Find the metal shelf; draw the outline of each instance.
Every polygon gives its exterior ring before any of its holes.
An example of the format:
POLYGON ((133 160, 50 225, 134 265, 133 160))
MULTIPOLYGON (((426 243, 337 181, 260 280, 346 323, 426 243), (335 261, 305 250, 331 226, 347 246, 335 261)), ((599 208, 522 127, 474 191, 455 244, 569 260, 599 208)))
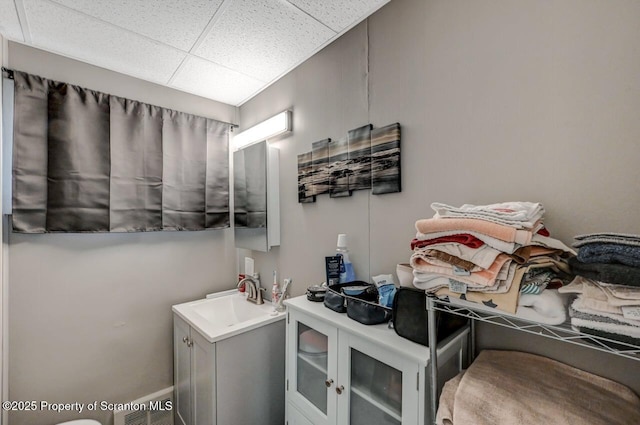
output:
POLYGON ((480 321, 564 342, 589 348, 634 360, 640 361, 640 346, 635 345, 611 339, 588 334, 574 330, 568 321, 561 325, 548 325, 519 318, 511 315, 484 311, 481 307, 475 308, 466 304, 462 305, 438 298, 432 295, 427 295, 426 307, 429 312, 429 340, 431 356, 431 395, 432 423, 435 423, 435 417, 439 395, 437 384, 437 354, 435 350, 436 332, 435 320, 437 311, 445 312, 472 319, 472 333, 471 338, 473 338, 473 322, 480 321))
POLYGON ((462 306, 432 296, 434 310, 451 313, 474 320, 485 322, 565 342, 613 354, 627 358, 640 361, 640 346, 635 345, 612 339, 592 335, 574 330, 567 321, 561 325, 548 325, 530 321, 499 313, 491 313, 468 306, 462 306))

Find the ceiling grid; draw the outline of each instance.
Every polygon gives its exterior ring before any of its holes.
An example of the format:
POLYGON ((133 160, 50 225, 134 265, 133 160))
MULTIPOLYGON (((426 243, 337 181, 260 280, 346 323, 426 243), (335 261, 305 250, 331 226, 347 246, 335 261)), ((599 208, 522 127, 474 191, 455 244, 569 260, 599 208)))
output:
POLYGON ((124 0, 0 0, 0 33, 6 38, 101 67, 232 105, 239 106, 367 17, 390 0, 253 0, 156 0, 152 1, 124 0))

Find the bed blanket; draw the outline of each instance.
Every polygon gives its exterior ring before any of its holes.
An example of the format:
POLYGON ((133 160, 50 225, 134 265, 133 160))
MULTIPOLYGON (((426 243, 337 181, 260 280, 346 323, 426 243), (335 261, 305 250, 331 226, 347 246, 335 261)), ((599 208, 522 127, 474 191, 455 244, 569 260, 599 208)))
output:
POLYGON ((627 425, 640 423, 640 399, 626 386, 547 358, 523 352, 484 350, 460 378, 455 394, 453 404, 445 403, 438 413, 438 424, 471 425, 572 425, 578 424, 601 425, 627 425))

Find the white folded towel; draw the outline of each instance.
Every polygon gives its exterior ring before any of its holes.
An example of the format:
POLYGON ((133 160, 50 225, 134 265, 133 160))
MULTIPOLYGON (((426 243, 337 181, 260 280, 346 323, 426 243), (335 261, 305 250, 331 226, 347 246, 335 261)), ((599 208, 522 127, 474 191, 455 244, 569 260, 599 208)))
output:
POLYGON ((537 203, 516 201, 485 205, 479 205, 465 204, 460 207, 455 207, 440 203, 432 203, 431 207, 436 213, 434 218, 447 218, 451 217, 462 218, 475 218, 493 222, 521 229, 534 229, 543 216, 545 211, 541 203, 537 203))
POLYGON ((551 325, 558 325, 564 323, 567 318, 567 310, 566 305, 567 297, 557 292, 557 290, 545 289, 539 295, 527 294, 520 294, 516 316, 528 320, 551 325))
MULTIPOLYGON (((625 318, 622 312, 616 313, 598 310, 591 308, 588 303, 585 303, 585 299, 582 294, 575 299, 571 305, 571 307, 575 312, 571 314, 578 316, 576 312, 591 315, 594 320, 597 319, 604 322, 609 323, 613 321, 617 322, 617 324, 635 327, 640 333, 640 321, 628 318, 625 318)), ((586 317, 575 317, 573 318, 587 319, 586 317)))
POLYGON ((533 234, 531 241, 531 245, 540 246, 552 249, 556 249, 576 255, 576 252, 572 249, 559 240, 549 237, 544 236, 539 234, 533 234))
POLYGON ((571 321, 572 326, 579 329, 590 329, 607 333, 612 334, 620 335, 636 339, 640 339, 640 328, 633 326, 629 326, 606 322, 595 321, 576 318, 572 318, 571 321))

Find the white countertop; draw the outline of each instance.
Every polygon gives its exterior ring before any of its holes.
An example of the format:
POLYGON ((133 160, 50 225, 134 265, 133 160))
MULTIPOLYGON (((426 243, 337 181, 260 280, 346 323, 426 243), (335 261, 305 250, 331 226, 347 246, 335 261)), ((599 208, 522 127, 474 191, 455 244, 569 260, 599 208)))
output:
MULTIPOLYGON (((413 359, 426 367, 430 356, 429 348, 413 342, 396 334, 394 330, 389 328, 387 323, 376 325, 364 325, 348 317, 346 313, 338 313, 324 306, 323 302, 312 302, 307 299, 305 294, 285 301, 285 305, 290 309, 299 311, 331 324, 335 326, 379 345, 390 351, 398 352, 413 359)), ((450 336, 439 346, 438 351, 444 351, 454 342, 450 336)), ((464 332, 469 332, 466 328, 464 332)))
POLYGON ((245 295, 233 290, 208 295, 207 298, 188 302, 172 306, 172 311, 200 333, 208 342, 213 343, 267 325, 285 318, 285 314, 281 312, 275 312, 270 302, 259 305, 254 304, 247 301, 245 295))

